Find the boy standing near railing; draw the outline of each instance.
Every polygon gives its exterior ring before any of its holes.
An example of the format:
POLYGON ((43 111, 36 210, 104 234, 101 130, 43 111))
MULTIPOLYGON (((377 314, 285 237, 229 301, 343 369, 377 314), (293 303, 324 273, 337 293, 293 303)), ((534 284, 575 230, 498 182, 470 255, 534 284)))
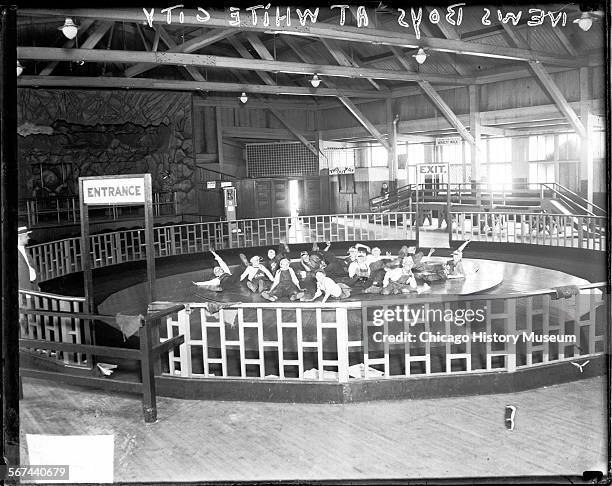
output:
POLYGON ((38 273, 30 257, 26 248, 30 238, 31 231, 28 230, 27 226, 18 226, 18 279, 19 289, 26 290, 40 291, 38 283, 38 273))

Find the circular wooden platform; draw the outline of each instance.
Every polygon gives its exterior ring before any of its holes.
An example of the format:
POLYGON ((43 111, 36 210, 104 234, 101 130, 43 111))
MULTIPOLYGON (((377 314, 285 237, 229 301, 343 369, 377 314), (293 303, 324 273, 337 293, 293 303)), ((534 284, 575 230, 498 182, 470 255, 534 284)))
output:
MULTIPOLYGON (((568 285, 581 285, 589 282, 584 279, 559 271, 524 264, 465 258, 464 263, 467 275, 465 279, 456 279, 432 284, 430 293, 442 295, 460 295, 488 293, 492 295, 534 291, 555 286, 568 285)), ((192 285, 192 281, 198 281, 211 278, 211 271, 198 270, 157 279, 157 300, 186 303, 214 301, 229 303, 262 303, 267 301, 260 296, 252 293, 243 285, 239 285, 235 290, 220 292, 207 291, 192 285)), ((128 287, 109 296, 99 306, 99 312, 112 315, 118 312, 129 314, 138 314, 146 311, 146 302, 145 285, 143 283, 128 287)), ((381 295, 364 293, 356 288, 348 300, 353 301, 381 300, 381 295)), ((242 272, 242 267, 235 266, 233 272, 242 272)), ((407 299, 412 294, 405 294, 407 299)), ((438 257, 441 261, 447 258, 438 257)), ((396 299, 398 296, 389 296, 396 299)))

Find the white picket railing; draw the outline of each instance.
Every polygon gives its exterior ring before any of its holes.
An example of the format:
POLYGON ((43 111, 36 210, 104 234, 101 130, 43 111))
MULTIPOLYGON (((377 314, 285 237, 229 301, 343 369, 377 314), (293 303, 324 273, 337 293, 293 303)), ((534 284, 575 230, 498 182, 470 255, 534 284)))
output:
POLYGON ((511 295, 448 297, 441 301, 439 296, 415 299, 368 301, 359 302, 238 304, 211 314, 205 303, 190 303, 186 309, 166 318, 165 338, 180 334, 186 337, 178 352, 169 352, 167 370, 168 375, 200 378, 217 377, 333 380, 346 383, 350 378, 392 378, 425 375, 512 371, 538 365, 605 353, 607 324, 603 291, 605 283, 582 285, 579 293, 569 298, 556 299, 554 290, 542 290, 529 295, 515 294, 511 295), (417 318, 381 319, 385 311, 393 310, 398 306, 417 318), (413 342, 392 343, 382 336, 412 336, 413 342), (495 342, 494 334, 519 336, 517 342, 495 342), (457 342, 430 342, 430 333, 434 336, 452 336, 457 342), (560 336, 570 342, 542 342, 537 336, 560 336))

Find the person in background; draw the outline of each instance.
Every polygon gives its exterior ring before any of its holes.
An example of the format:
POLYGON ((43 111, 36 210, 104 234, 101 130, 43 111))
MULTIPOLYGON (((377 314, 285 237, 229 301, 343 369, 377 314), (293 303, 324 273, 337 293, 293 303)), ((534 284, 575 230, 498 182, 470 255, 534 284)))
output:
POLYGON ((241 282, 247 279, 247 287, 254 293, 262 293, 266 288, 266 277, 269 281, 273 281, 273 278, 269 270, 261 264, 260 257, 256 256, 251 258, 250 263, 239 278, 241 282))
POLYGON ((218 264, 213 269, 214 278, 204 281, 196 282, 192 282, 192 284, 199 287, 203 287, 208 290, 220 292, 229 288, 230 284, 235 283, 231 270, 221 257, 212 249, 211 252, 218 264))
POLYGON ((388 199, 389 195, 389 190, 388 183, 383 181, 380 192, 380 197, 384 199, 388 199))
POLYGON ((294 271, 290 266, 290 261, 284 257, 280 262, 280 266, 275 275, 273 282, 269 291, 264 291, 261 295, 268 300, 275 301, 282 297, 288 297, 292 301, 299 299, 304 296, 304 292, 300 287, 300 283, 294 271))
POLYGON ((18 226, 18 257, 18 279, 19 289, 35 291, 40 291, 38 283, 38 274, 33 262, 26 248, 30 238, 31 231, 28 230, 27 226, 18 226))
POLYGON ((329 277, 327 277, 323 271, 320 270, 316 272, 315 276, 317 284, 317 289, 312 298, 308 299, 310 301, 314 301, 323 294, 322 304, 326 302, 330 296, 339 299, 344 299, 349 297, 351 291, 348 285, 341 283, 337 283, 329 277))

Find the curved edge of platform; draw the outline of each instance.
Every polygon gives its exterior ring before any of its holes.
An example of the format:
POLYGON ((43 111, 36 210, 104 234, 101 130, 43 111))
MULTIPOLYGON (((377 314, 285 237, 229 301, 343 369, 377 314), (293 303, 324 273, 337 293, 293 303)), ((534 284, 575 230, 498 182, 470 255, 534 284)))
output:
POLYGON ((156 376, 157 392, 163 396, 183 399, 307 403, 348 403, 387 400, 445 398, 443 397, 512 393, 604 375, 608 369, 607 354, 590 357, 590 363, 582 373, 568 361, 539 365, 529 368, 522 368, 514 372, 496 372, 442 375, 432 375, 409 378, 401 377, 384 379, 352 380, 347 383, 296 380, 211 378, 187 378, 168 376, 156 376))

